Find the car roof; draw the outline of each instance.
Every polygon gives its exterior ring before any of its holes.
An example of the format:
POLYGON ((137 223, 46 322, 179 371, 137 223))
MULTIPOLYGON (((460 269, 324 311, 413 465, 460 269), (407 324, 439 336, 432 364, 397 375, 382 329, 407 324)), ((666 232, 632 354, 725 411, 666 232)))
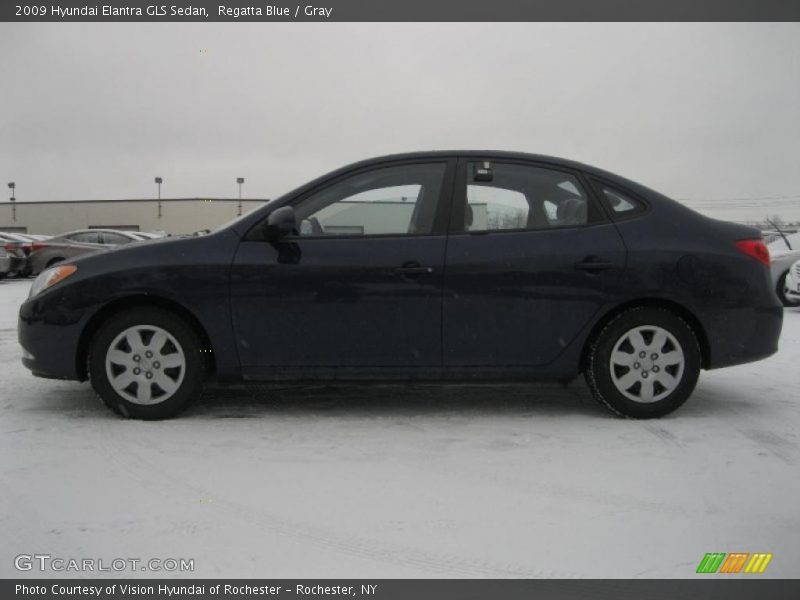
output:
POLYGON ((548 155, 516 151, 496 150, 472 150, 441 150, 419 151, 378 156, 359 161, 343 166, 314 179, 283 195, 279 199, 312 187, 329 178, 343 174, 351 170, 395 161, 461 158, 508 160, 515 160, 541 163, 556 168, 560 167, 584 172, 619 184, 643 193, 651 193, 655 191, 618 174, 606 170, 573 160, 548 155))
POLYGON ((517 151, 497 150, 442 150, 420 151, 384 155, 371 158, 347 165, 341 169, 349 169, 364 164, 376 163, 385 161, 459 157, 470 158, 493 158, 513 160, 521 160, 546 163, 563 167, 592 172, 607 173, 601 169, 569 159, 548 155, 517 151))
POLYGON ((24 234, 13 232, 0 232, 0 236, 7 240, 12 241, 30 241, 28 237, 24 234))
POLYGON ((92 229, 85 229, 70 231, 63 233, 59 234, 54 237, 64 237, 76 234, 83 233, 116 233, 125 235, 132 232, 121 231, 123 230, 106 229, 94 228, 92 229))
POLYGON ((316 187, 329 179, 346 174, 350 171, 396 161, 463 158, 506 160, 515 160, 540 163, 544 165, 556 168, 560 167, 583 172, 604 179, 650 198, 654 196, 673 202, 671 199, 639 183, 622 176, 603 169, 568 159, 540 154, 515 151, 493 150, 430 150, 385 155, 370 158, 345 165, 307 182, 275 199, 279 206, 286 198, 316 187))

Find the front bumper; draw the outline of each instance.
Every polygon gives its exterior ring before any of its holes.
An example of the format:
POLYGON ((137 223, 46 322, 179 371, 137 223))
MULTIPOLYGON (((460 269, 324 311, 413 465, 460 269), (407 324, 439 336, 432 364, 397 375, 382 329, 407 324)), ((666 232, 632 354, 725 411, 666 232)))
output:
POLYGON ((18 339, 22 349, 22 362, 35 376, 54 379, 80 380, 84 378, 79 373, 78 362, 81 334, 87 320, 86 316, 69 311, 54 309, 44 310, 43 302, 37 297, 24 302, 20 307, 18 323, 18 339))

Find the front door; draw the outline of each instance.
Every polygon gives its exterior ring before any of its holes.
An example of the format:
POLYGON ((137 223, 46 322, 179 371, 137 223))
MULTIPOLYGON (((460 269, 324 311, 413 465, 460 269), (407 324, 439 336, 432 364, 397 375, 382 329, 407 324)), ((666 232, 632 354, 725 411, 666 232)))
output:
POLYGON ((600 207, 594 202, 578 173, 525 162, 464 160, 460 162, 447 254, 444 299, 444 364, 449 370, 477 374, 482 366, 490 370, 546 365, 557 358, 610 297, 625 265, 626 249, 616 227, 606 219, 600 207))
POLYGON ((251 379, 298 378, 352 378, 424 376, 441 368, 441 304, 447 216, 455 162, 449 160, 398 163, 364 169, 339 177, 289 202, 295 208, 299 232, 274 244, 249 234, 240 245, 232 266, 231 289, 234 327, 244 376, 251 379))

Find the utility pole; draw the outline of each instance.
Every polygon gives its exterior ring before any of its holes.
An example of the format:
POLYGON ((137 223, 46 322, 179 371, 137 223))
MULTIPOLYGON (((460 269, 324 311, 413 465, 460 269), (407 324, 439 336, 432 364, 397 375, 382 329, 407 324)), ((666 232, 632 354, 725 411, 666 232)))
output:
POLYGON ((242 185, 246 180, 242 177, 237 177, 236 181, 238 185, 238 216, 242 216, 242 185))
POLYGON ((10 201, 12 204, 12 220, 16 223, 16 205, 15 190, 16 186, 15 182, 9 182, 8 187, 11 191, 10 201))
POLYGON ((161 185, 163 181, 162 177, 155 177, 155 183, 157 184, 158 194, 158 218, 160 219, 162 216, 161 192, 161 185))

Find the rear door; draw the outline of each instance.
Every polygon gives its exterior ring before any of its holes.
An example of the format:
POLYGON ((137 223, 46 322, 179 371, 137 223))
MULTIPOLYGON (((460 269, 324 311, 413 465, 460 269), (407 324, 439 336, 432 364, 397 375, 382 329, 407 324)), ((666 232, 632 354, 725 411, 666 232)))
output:
POLYGON ((444 366, 451 371, 524 367, 545 365, 556 359, 612 295, 626 262, 626 250, 620 235, 591 195, 581 173, 544 164, 488 159, 484 160, 460 159, 448 243, 444 288, 443 323, 444 366))

